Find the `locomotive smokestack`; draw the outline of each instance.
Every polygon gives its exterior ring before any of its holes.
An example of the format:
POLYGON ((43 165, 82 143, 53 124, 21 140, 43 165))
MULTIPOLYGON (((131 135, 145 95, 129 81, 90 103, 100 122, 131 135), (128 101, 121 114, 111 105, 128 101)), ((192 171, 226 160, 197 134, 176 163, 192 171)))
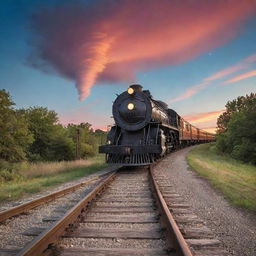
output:
POLYGON ((138 84, 134 84, 129 87, 131 88, 136 92, 142 92, 142 88, 144 88, 140 85, 138 84))

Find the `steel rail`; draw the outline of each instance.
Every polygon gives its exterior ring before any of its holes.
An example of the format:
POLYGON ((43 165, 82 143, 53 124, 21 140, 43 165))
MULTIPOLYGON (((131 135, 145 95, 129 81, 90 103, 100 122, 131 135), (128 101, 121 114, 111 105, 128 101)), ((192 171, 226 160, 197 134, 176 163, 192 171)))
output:
POLYGON ((36 207, 48 202, 53 201, 53 200, 66 194, 74 191, 81 187, 94 181, 108 174, 105 173, 91 178, 85 181, 68 187, 64 189, 62 189, 50 194, 33 200, 11 208, 7 210, 3 211, 0 212, 0 222, 2 222, 9 218, 20 214, 28 211, 36 207))
POLYGON ((59 220, 49 229, 46 230, 41 234, 24 247, 17 255, 22 256, 33 256, 48 255, 48 248, 53 244, 64 234, 66 230, 76 222, 81 215, 84 209, 88 204, 92 200, 101 192, 102 192, 107 185, 115 178, 117 172, 114 172, 104 180, 95 188, 83 199, 76 205, 72 208, 59 220))
POLYGON ((164 222, 168 232, 169 233, 171 237, 170 238, 178 254, 178 255, 185 256, 193 256, 193 255, 183 236, 180 231, 180 230, 175 221, 166 203, 154 178, 153 170, 152 165, 149 168, 150 177, 157 200, 163 214, 162 215, 164 218, 164 222))

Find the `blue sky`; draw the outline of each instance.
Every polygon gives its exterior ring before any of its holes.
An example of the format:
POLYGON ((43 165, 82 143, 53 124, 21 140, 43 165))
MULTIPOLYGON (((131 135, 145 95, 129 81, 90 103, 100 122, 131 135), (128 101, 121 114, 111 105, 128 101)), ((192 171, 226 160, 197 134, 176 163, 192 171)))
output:
MULTIPOLYGON (((145 31, 145 35, 151 38, 154 32, 161 36, 165 31, 163 24, 168 22, 168 17, 159 23, 156 31, 149 31, 143 22, 134 34, 138 41, 129 41, 131 31, 122 30, 122 26, 116 27, 117 20, 109 16, 113 10, 104 10, 105 6, 100 4, 95 7, 92 1, 78 1, 79 5, 86 5, 85 13, 89 10, 97 12, 102 8, 104 15, 103 21, 111 24, 111 30, 107 32, 108 44, 102 60, 96 55, 86 55, 92 49, 85 49, 86 53, 82 53, 83 58, 101 62, 107 58, 107 62, 100 66, 101 73, 92 74, 96 77, 90 85, 86 79, 91 75, 89 68, 84 70, 82 80, 87 81, 80 85, 71 71, 63 75, 63 65, 56 65, 55 59, 46 59, 50 66, 55 65, 57 72, 47 73, 39 67, 32 67, 29 58, 35 49, 39 47, 35 42, 35 37, 43 35, 46 42, 47 37, 44 33, 49 29, 44 23, 52 17, 45 15, 42 7, 57 10, 63 5, 63 1, 24 1, 5 0, 1 2, 0 15, 0 50, 1 54, 0 65, 0 88, 9 91, 18 108, 34 106, 44 106, 59 113, 60 121, 66 124, 70 122, 89 122, 96 128, 104 128, 113 122, 111 118, 112 102, 115 98, 115 94, 126 90, 130 82, 141 83, 145 89, 149 89, 155 98, 168 102, 170 107, 199 127, 212 130, 215 126, 217 117, 225 107, 226 102, 235 98, 255 91, 256 85, 256 47, 256 20, 255 5, 251 7, 254 11, 245 10, 242 14, 234 8, 229 20, 221 20, 222 24, 227 24, 224 31, 219 34, 215 32, 208 38, 203 38, 205 43, 215 41, 208 48, 200 42, 200 49, 193 52, 195 47, 192 43, 177 57, 167 43, 160 46, 166 48, 166 56, 161 55, 159 48, 150 47, 151 40, 143 41, 141 34, 145 31), (139 53, 140 45, 131 52, 132 60, 127 66, 127 60, 130 56, 127 50, 134 43, 139 43, 155 52, 154 56, 146 50, 143 56, 139 53), (31 17, 32 13, 40 13, 42 20, 37 30, 31 28, 31 17), (209 82, 203 80, 230 67, 231 72, 209 82), (217 38, 225 33, 229 34, 230 30, 232 35, 221 42, 217 38), (121 72, 118 67, 125 67, 124 79, 120 79, 117 73, 121 72), (112 31, 119 31, 113 33, 116 45, 112 45, 112 31), (121 29, 123 38, 116 39, 121 29), (236 77, 234 82, 222 83, 236 77), (189 57, 183 56, 185 51, 189 52, 189 57), (113 58, 119 65, 112 65, 113 58), (79 94, 83 96, 83 100, 79 101, 79 94), (183 55, 181 62, 176 59, 183 55), (232 69, 235 65, 240 65, 241 67, 232 69), (201 83, 207 83, 200 87, 201 83), (78 84, 78 90, 74 85, 78 84)), ((82 25, 95 33, 102 32, 102 26, 97 24, 91 25, 89 17, 82 25)), ((101 47, 106 45, 91 38, 85 33, 80 41, 76 41, 78 48, 80 43, 89 42, 101 47)), ((53 53, 65 55, 65 51, 59 52, 67 46, 63 43, 53 53)), ((137 6, 124 1, 132 14, 137 6)), ((74 58, 71 63, 65 63, 65 67, 69 64, 75 66, 82 62, 74 58)), ((56 25, 54 33, 60 33, 60 38, 65 33, 61 30, 64 25, 60 29, 56 25)), ((150 0, 147 9, 153 8, 156 1, 150 0)), ((120 16, 128 24, 132 17, 120 16)), ((222 9, 223 5, 217 6, 203 7, 222 9)), ((177 6, 178 10, 183 13, 184 6, 177 6)), ((67 58, 75 53, 72 47, 67 58)), ((184 37, 183 32, 177 32, 177 36, 184 37)), ((152 37, 152 45, 159 43, 152 37)), ((171 35, 168 39, 172 45, 171 35)), ((51 45, 48 41, 45 48, 51 45)), ((177 29, 174 24, 171 29, 177 29)), ((62 14, 67 15, 63 9, 62 14)), ((77 26, 73 25, 76 31, 77 26)), ((243 6, 238 6, 241 10, 243 6)), ((206 17, 202 15, 202 20, 206 17)), ((181 51, 177 47, 177 52, 181 51)))

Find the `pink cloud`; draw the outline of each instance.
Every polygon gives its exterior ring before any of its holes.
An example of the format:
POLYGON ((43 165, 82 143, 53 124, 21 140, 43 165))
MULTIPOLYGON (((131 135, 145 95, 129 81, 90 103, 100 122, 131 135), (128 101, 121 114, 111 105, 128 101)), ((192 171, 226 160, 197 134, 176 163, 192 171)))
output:
POLYGON ((219 71, 219 72, 216 73, 211 76, 204 79, 206 81, 213 81, 224 77, 235 72, 236 72, 249 66, 249 64, 245 63, 240 63, 232 66, 219 71))
POLYGON ((201 129, 207 132, 212 133, 216 133, 217 129, 217 128, 213 126, 214 127, 198 127, 201 129))
MULTIPOLYGON (((208 77, 203 79, 201 84, 195 85, 185 90, 181 95, 174 98, 167 102, 171 103, 183 100, 191 97, 196 94, 210 85, 210 83, 214 81, 222 78, 229 75, 241 70, 249 67, 252 63, 256 62, 256 54, 253 54, 241 60, 237 63, 236 64, 221 70, 212 75, 208 77)), ((223 85, 229 83, 238 81, 237 79, 241 80, 255 75, 253 71, 251 72, 246 73, 243 75, 239 75, 221 84, 223 85)))
POLYGON ((152 0, 143 1, 139 0, 125 0, 121 1, 111 0, 99 1, 95 0, 92 4, 68 4, 48 9, 41 9, 32 17, 31 26, 35 36, 32 41, 34 50, 30 60, 34 66, 47 71, 54 71, 67 78, 75 81, 81 100, 89 95, 91 87, 98 83, 106 81, 111 82, 129 82, 136 79, 136 72, 149 70, 159 66, 179 64, 224 44, 236 36, 245 20, 255 12, 255 3, 249 0, 239 1, 227 1, 223 0, 207 1, 200 0, 187 2, 183 1, 167 0, 158 1, 152 0))
POLYGON ((222 83, 222 85, 228 84, 240 81, 251 77, 256 76, 256 70, 253 70, 242 74, 240 74, 222 83))
POLYGON ((236 64, 222 70, 216 73, 211 76, 204 79, 206 81, 211 81, 219 79, 236 72, 241 70, 244 69, 248 68, 252 63, 256 62, 256 54, 253 54, 240 61, 236 64))
POLYGON ((180 101, 191 97, 196 94, 200 91, 204 89, 204 88, 208 86, 208 83, 204 82, 203 83, 196 85, 193 86, 184 91, 181 95, 172 99, 168 101, 168 103, 172 103, 180 101))
POLYGON ((246 58, 244 60, 245 63, 252 63, 256 62, 256 54, 252 54, 254 55, 249 56, 246 58))
POLYGON ((217 128, 216 129, 217 124, 216 126, 217 118, 226 110, 216 110, 218 111, 206 112, 198 113, 186 115, 183 116, 183 118, 192 124, 199 128, 209 132, 215 133, 217 128))
POLYGON ((204 123, 206 122, 210 122, 214 121, 216 123, 217 118, 226 110, 219 110, 217 111, 207 112, 192 114, 188 115, 184 115, 183 118, 190 122, 194 124, 204 123))

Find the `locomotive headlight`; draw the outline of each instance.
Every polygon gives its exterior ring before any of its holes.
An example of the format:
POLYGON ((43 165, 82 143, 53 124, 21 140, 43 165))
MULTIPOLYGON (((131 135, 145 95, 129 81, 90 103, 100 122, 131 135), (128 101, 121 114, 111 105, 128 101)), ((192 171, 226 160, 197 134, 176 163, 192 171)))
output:
POLYGON ((134 105, 133 103, 129 103, 127 106, 129 110, 133 110, 135 106, 134 105))
POLYGON ((134 89, 130 87, 129 87, 127 91, 128 93, 128 94, 132 95, 134 93, 134 89))

